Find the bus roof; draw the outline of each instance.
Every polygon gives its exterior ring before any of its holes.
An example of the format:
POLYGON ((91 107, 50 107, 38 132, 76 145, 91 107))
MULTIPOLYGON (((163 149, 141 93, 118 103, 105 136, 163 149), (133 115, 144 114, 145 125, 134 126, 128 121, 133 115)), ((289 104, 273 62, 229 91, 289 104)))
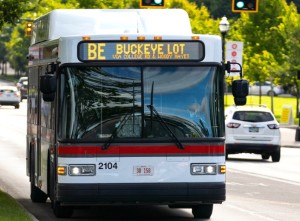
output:
POLYGON ((52 11, 45 15, 37 19, 34 23, 33 35, 31 40, 31 44, 35 44, 44 41, 57 39, 61 37, 72 36, 112 34, 143 34, 176 35, 188 35, 192 33, 189 17, 185 11, 181 9, 58 9, 52 11))

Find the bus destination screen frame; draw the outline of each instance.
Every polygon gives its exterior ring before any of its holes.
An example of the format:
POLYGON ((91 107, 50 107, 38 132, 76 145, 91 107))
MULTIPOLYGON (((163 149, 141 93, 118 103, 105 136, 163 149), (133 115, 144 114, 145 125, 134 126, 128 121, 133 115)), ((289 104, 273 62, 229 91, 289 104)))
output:
POLYGON ((91 41, 79 41, 77 48, 77 54, 78 60, 82 62, 86 62, 127 61, 196 61, 200 61, 204 60, 205 56, 205 46, 203 42, 198 40, 188 40, 184 41, 176 40, 148 41, 136 41, 134 40, 122 41, 89 40, 91 41))

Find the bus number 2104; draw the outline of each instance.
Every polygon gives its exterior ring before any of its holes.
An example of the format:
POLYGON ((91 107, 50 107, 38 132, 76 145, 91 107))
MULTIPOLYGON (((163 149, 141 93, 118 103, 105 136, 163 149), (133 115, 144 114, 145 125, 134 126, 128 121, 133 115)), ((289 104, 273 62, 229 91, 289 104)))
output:
POLYGON ((106 162, 102 163, 102 162, 97 165, 99 166, 98 169, 103 170, 117 169, 118 167, 117 163, 115 162, 106 162))

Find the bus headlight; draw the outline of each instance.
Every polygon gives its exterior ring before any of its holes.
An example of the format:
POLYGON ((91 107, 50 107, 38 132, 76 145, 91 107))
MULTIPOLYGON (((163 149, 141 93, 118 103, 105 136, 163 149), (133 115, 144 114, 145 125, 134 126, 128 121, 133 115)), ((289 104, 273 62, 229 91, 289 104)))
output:
POLYGON ((94 176, 96 173, 96 167, 93 163, 92 165, 69 165, 69 169, 68 169, 70 177, 71 176, 94 176))
POLYGON ((191 170, 191 174, 194 175, 215 175, 217 172, 216 168, 217 168, 215 164, 191 164, 190 166, 191 170))

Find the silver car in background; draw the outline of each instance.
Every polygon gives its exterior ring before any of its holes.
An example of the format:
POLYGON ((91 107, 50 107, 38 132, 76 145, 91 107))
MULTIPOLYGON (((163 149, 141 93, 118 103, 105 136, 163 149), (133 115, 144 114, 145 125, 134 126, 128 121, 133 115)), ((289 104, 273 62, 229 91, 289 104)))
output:
MULTIPOLYGON (((284 90, 282 86, 278 86, 273 84, 273 89, 271 82, 266 81, 261 83, 261 95, 266 95, 271 96, 273 92, 274 97, 275 96, 280 95, 280 94, 284 94, 284 90)), ((252 95, 259 95, 260 93, 260 82, 254 82, 253 84, 249 86, 249 94, 252 95)))
POLYGON ((16 86, 0 86, 0 105, 8 105, 13 106, 16 108, 14 109, 19 109, 20 105, 21 98, 20 93, 16 86))

